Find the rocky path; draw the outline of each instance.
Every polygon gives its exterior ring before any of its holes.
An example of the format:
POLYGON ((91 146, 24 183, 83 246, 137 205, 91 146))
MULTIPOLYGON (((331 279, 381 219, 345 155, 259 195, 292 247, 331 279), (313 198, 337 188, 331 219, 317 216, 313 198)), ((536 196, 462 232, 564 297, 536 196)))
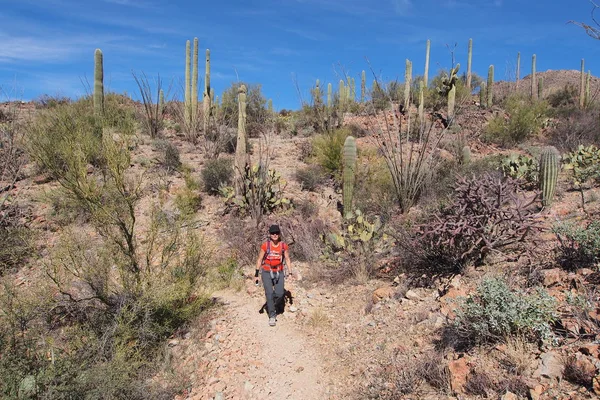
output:
POLYGON ((301 331, 295 322, 296 315, 288 310, 285 314, 278 316, 276 327, 269 327, 266 315, 258 313, 264 297, 258 290, 251 295, 244 291, 237 292, 227 290, 214 294, 218 302, 223 303, 217 314, 209 323, 210 328, 200 343, 194 344, 201 349, 190 364, 198 366, 192 376, 192 390, 188 395, 180 398, 197 399, 327 399, 327 380, 319 351, 301 331))

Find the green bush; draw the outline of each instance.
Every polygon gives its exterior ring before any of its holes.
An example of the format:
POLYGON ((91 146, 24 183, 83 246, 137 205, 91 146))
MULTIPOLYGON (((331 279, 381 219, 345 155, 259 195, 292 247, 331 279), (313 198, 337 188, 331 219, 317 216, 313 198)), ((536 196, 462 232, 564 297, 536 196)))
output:
POLYGON ((238 120, 238 89, 243 83, 247 89, 247 106, 246 110, 247 118, 246 120, 248 137, 258 137, 264 129, 264 125, 269 121, 270 114, 266 107, 266 100, 262 92, 262 88, 260 84, 250 84, 242 82, 236 82, 223 92, 221 99, 221 105, 219 109, 219 114, 225 125, 237 128, 238 120))
POLYGON ((229 158, 218 158, 216 159, 211 159, 206 161, 202 170, 201 173, 204 191, 211 194, 218 194, 220 186, 226 186, 231 184, 233 177, 233 169, 232 160, 229 158))
POLYGON ((350 130, 346 128, 341 128, 333 131, 333 132, 315 136, 312 142, 312 146, 315 162, 323 168, 328 173, 335 177, 338 177, 342 170, 342 150, 346 137, 350 135, 350 130))
POLYGON ((191 172, 185 170, 184 174, 185 186, 177 192, 175 199, 175 204, 182 214, 187 216, 195 214, 202 206, 202 198, 199 192, 199 183, 191 176, 191 172))
POLYGON ((302 189, 309 191, 316 191, 319 186, 323 184, 325 178, 323 172, 322 167, 318 165, 308 165, 310 166, 303 167, 296 170, 295 176, 296 180, 300 183, 302 189))
POLYGON ((556 300, 543 289, 538 289, 535 293, 529 294, 511 289, 504 280, 497 278, 489 278, 483 280, 477 289, 476 293, 459 302, 452 328, 459 337, 461 344, 484 344, 498 342, 510 336, 519 335, 532 340, 540 339, 547 340, 552 336, 551 324, 555 319, 556 300))
POLYGON ((541 129, 547 121, 548 107, 546 102, 540 101, 532 103, 530 99, 524 97, 512 96, 505 101, 505 109, 508 115, 508 119, 502 114, 496 115, 488 124, 485 130, 484 139, 487 141, 505 146, 509 146, 521 143, 538 134, 541 129))
POLYGON ((559 262, 565 269, 572 270, 584 266, 591 266, 600 261, 600 221, 591 221, 586 227, 578 226, 572 223, 559 222, 554 225, 552 230, 556 235, 559 242, 557 249, 559 262))

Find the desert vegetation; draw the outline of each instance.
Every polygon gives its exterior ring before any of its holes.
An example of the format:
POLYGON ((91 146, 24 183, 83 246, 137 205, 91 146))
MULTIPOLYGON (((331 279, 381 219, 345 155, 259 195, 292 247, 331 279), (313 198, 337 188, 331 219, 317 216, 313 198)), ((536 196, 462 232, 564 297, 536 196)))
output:
MULTIPOLYGON (((458 63, 434 76, 412 76, 412 62, 407 59, 404 81, 366 83, 366 71, 323 86, 318 80, 310 91, 312 98, 297 110, 276 112, 258 83, 235 82, 218 97, 210 85, 210 53, 207 49, 202 103, 198 101, 198 41, 186 42, 185 85, 179 98, 157 78, 134 72, 140 100, 104 91, 102 51, 94 52, 94 92, 77 99, 43 97, 30 104, 8 101, 0 106, 0 388, 3 398, 68 399, 138 399, 183 397, 190 386, 189 376, 175 373, 168 340, 184 338, 191 325, 204 323, 203 316, 218 307, 211 295, 221 288, 242 289, 268 225, 277 222, 285 233, 294 259, 306 270, 301 285, 329 291, 376 291, 365 306, 351 312, 370 315, 405 307, 397 321, 420 345, 387 349, 380 343, 370 369, 361 371, 361 381, 344 387, 346 398, 422 398, 426 395, 496 398, 509 392, 524 398, 551 398, 576 393, 586 399, 600 393, 598 296, 600 245, 600 137, 597 133, 599 107, 591 93, 600 89, 597 78, 582 74, 580 91, 561 75, 563 71, 535 72, 535 56, 528 82, 495 82, 493 65, 485 81, 471 72, 472 40, 465 74, 458 63), (555 74, 553 87, 544 87, 541 78, 555 74), (551 361, 557 373, 544 370, 551 361)), ((325 336, 350 313, 333 317, 319 305, 299 321, 304 328, 325 336)), ((401 340, 405 332, 383 331, 388 340, 401 340)))

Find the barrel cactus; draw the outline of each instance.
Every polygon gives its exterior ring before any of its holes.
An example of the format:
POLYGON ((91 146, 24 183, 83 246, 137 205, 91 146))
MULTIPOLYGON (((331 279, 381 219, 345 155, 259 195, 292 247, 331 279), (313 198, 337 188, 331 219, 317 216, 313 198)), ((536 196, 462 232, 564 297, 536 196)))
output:
POLYGON ((540 157, 539 172, 539 177, 540 189, 542 193, 542 203, 545 208, 551 205, 555 192, 558 178, 559 164, 559 154, 555 147, 550 146, 543 150, 540 157))
POLYGON ((344 217, 349 218, 352 214, 352 205, 354 186, 355 179, 356 161, 357 155, 356 142, 354 137, 348 136, 345 141, 343 149, 343 189, 342 187, 343 195, 343 209, 344 217))

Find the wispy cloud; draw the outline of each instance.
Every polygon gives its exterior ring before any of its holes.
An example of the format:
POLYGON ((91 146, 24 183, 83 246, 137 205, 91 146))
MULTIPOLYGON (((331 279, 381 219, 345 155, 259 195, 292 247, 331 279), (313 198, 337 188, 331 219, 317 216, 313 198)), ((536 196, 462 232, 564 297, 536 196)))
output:
POLYGON ((288 28, 283 29, 289 33, 291 33, 306 39, 314 41, 321 41, 328 40, 329 36, 311 29, 288 28))
POLYGON ((411 14, 413 10, 413 4, 411 0, 392 0, 392 4, 396 13, 401 16, 407 16, 411 14))

